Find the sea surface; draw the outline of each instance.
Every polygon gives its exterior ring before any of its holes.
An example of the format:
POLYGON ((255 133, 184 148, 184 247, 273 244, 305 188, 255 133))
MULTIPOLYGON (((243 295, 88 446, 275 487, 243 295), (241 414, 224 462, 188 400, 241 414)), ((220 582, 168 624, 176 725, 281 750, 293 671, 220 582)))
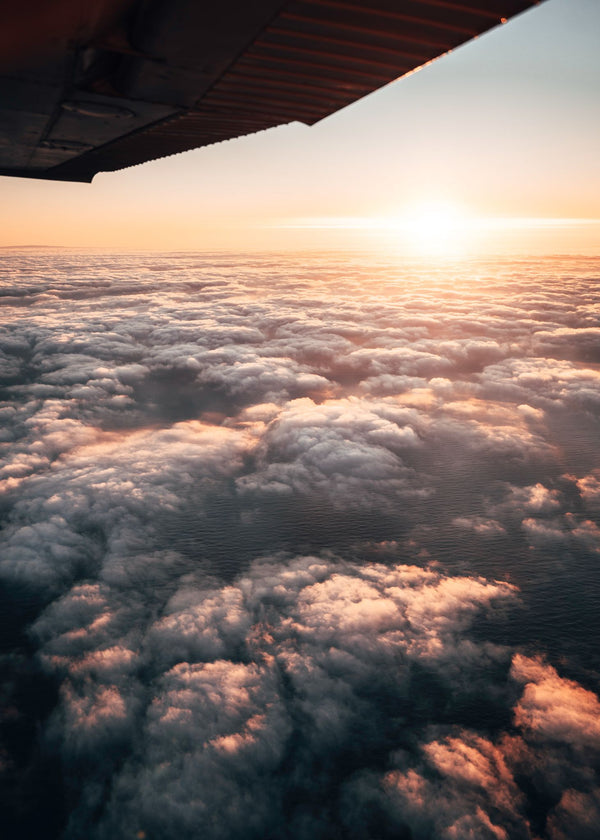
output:
POLYGON ((6 838, 261 838, 507 838, 596 838, 600 815, 600 259, 571 256, 537 259, 415 261, 388 255, 309 254, 103 253, 35 249, 0 253, 0 805, 6 838))

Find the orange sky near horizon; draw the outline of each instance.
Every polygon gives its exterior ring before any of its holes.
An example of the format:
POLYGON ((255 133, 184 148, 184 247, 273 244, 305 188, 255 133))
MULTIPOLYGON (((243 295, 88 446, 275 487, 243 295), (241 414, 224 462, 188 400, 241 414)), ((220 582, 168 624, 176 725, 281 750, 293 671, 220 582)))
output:
POLYGON ((600 4, 595 0, 547 0, 543 4, 412 75, 390 85, 311 128, 294 124, 110 174, 99 174, 91 185, 60 183, 1 177, 0 246, 52 246, 124 249, 215 249, 242 250, 399 247, 436 248, 454 232, 467 253, 600 253, 600 218, 600 100, 600 54, 596 46, 600 23, 600 4), (449 207, 450 223, 435 217, 428 237, 422 208, 449 207))

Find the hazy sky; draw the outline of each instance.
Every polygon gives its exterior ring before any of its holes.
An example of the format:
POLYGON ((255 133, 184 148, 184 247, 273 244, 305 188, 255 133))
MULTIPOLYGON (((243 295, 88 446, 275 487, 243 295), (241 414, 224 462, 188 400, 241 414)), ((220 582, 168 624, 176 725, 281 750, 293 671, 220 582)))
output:
POLYGON ((477 229, 464 218, 600 219, 600 102, 600 55, 596 46, 600 22, 599 0, 548 0, 538 7, 405 79, 392 84, 310 128, 294 124, 111 174, 99 174, 91 185, 0 178, 2 197, 0 245, 52 245, 127 248, 286 248, 404 243, 414 235, 434 245, 440 234, 466 240, 466 248, 487 246, 497 251, 599 253, 600 224, 479 223, 477 229))

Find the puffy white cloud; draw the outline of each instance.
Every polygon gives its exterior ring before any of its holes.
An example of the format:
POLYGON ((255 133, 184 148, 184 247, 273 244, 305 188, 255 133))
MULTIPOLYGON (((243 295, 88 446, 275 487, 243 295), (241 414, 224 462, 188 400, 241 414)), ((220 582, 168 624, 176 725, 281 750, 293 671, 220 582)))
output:
POLYGON ((510 494, 509 503, 513 503, 516 507, 531 513, 550 513, 555 511, 561 507, 560 494, 558 490, 550 490, 538 481, 535 485, 523 487, 509 487, 510 494))
POLYGON ((88 576, 100 573, 98 563, 108 549, 108 559, 104 559, 103 572, 114 580, 128 574, 122 558, 145 549, 145 565, 150 569, 148 543, 156 533, 154 517, 177 510, 188 492, 199 498, 216 482, 223 481, 239 470, 242 458, 253 443, 243 431, 205 425, 196 421, 176 424, 170 428, 105 435, 74 422, 75 432, 83 428, 84 434, 71 436, 53 421, 50 425, 50 445, 42 435, 40 450, 44 451, 59 444, 71 450, 52 462, 48 456, 42 463, 43 471, 20 489, 20 496, 13 509, 12 521, 5 531, 3 556, 0 560, 0 574, 8 581, 24 581, 40 591, 59 590, 75 576, 88 576))
POLYGON ((420 772, 414 769, 389 771, 383 779, 383 785, 389 807, 409 825, 413 836, 419 838, 430 836, 449 838, 485 838, 489 840, 511 840, 515 838, 530 838, 527 822, 522 812, 523 798, 501 748, 484 738, 471 732, 462 732, 424 744, 422 751, 425 765, 420 772))
MULTIPOLYGON (((127 617, 129 606, 104 587, 81 585, 47 611, 37 625, 45 666, 63 677, 65 687, 53 727, 59 728, 66 768, 76 767, 86 754, 101 753, 101 763, 109 760, 111 749, 127 757, 119 770, 112 770, 112 794, 97 825, 92 810, 79 809, 69 833, 101 837, 130 830, 193 836, 200 830, 214 838, 243 829, 249 796, 253 801, 252 835, 282 829, 284 803, 297 784, 305 790, 298 807, 306 807, 318 781, 312 778, 315 764, 337 765, 348 751, 359 756, 369 743, 393 751, 386 709, 391 702, 408 717, 419 717, 422 700, 412 694, 414 664, 435 671, 442 693, 451 695, 461 669, 495 669, 503 653, 463 637, 474 614, 514 595, 511 586, 468 578, 451 578, 418 567, 347 564, 334 557, 300 557, 287 562, 272 557, 256 563, 231 585, 209 588, 196 576, 185 575, 158 620, 127 617), (288 779, 280 770, 292 756, 296 768, 288 779)), ((345 782, 333 775, 333 796, 343 796, 345 782)), ((366 755, 356 769, 370 766, 366 755)))
POLYGON ((397 766, 382 777, 383 806, 410 828, 412 837, 476 837, 513 839, 539 836, 531 822, 540 823, 540 816, 528 809, 526 796, 520 782, 525 775, 538 796, 549 798, 549 807, 541 822, 543 835, 556 840, 572 836, 592 837, 599 790, 594 773, 580 764, 577 755, 584 751, 594 763, 598 755, 598 697, 578 684, 560 676, 554 668, 541 659, 515 654, 509 676, 521 686, 521 693, 513 710, 517 733, 506 732, 492 740, 475 732, 454 727, 444 733, 442 727, 433 728, 429 738, 420 747, 420 757, 401 751, 392 758, 397 766))
POLYGON ((523 520, 522 526, 528 537, 535 543, 566 543, 568 539, 568 535, 563 528, 559 520, 546 521, 535 519, 530 517, 523 520))
POLYGON ((594 511, 600 512, 600 469, 596 469, 587 475, 575 480, 577 486, 582 498, 587 506, 594 511))
POLYGON ((493 536, 505 533, 505 528, 496 520, 487 518, 480 516, 474 516, 470 517, 457 517, 451 522, 458 527, 472 530, 479 534, 486 536, 493 536))
POLYGON ((237 485, 242 493, 282 493, 324 497, 337 507, 371 506, 388 507, 404 496, 424 497, 430 492, 418 479, 413 469, 405 465, 402 454, 423 445, 418 434, 410 423, 414 416, 408 411, 386 405, 367 404, 355 398, 329 401, 319 405, 308 399, 291 401, 266 429, 256 452, 257 464, 255 471, 238 479, 237 485))
POLYGON ((600 820, 600 790, 596 789, 590 792, 568 789, 562 795, 559 803, 550 816, 548 824, 548 835, 553 840, 568 840, 575 835, 582 840, 594 840, 600 820))
POLYGON ((574 682, 560 677, 554 668, 539 659, 533 659, 517 654, 513 661, 511 674, 514 679, 524 684, 524 692, 515 709, 515 720, 518 726, 533 733, 536 737, 570 744, 579 748, 591 747, 600 751, 600 702, 597 696, 574 682))

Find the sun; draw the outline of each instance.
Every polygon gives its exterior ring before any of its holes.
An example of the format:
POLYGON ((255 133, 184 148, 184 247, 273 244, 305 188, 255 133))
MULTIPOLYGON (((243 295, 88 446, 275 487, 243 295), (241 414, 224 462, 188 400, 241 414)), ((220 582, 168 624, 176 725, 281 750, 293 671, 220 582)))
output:
POLYGON ((464 225, 464 214, 457 206, 447 202, 421 204, 405 215, 405 222, 408 229, 421 236, 436 238, 451 235, 464 225))
POLYGON ((436 201, 418 204, 413 208, 406 211, 398 220, 398 226, 400 231, 410 247, 421 254, 433 256, 454 255, 462 250, 470 223, 469 217, 459 205, 444 201, 436 201))
POLYGON ((389 253, 399 253, 420 258, 460 258, 474 252, 481 243, 481 235, 489 226, 491 220, 479 216, 457 203, 446 200, 430 200, 412 204, 385 215, 304 217, 289 220, 283 225, 276 225, 288 229, 338 231, 346 235, 351 231, 353 237, 362 236, 364 242, 375 242, 389 253))

